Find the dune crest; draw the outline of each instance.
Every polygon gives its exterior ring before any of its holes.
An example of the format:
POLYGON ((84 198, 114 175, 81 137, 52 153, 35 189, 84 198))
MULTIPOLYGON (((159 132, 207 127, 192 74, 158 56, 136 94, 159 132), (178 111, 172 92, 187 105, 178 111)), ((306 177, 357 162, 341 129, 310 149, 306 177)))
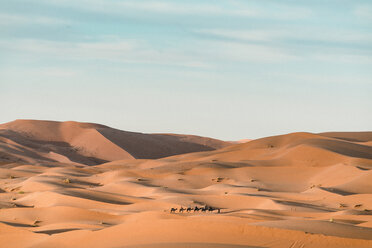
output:
POLYGON ((70 160, 74 163, 79 164, 93 165, 105 162, 123 159, 154 159, 179 154, 194 152, 213 150, 224 147, 229 145, 229 143, 214 139, 189 135, 163 134, 148 134, 129 132, 114 129, 103 125, 90 123, 82 123, 70 121, 64 122, 29 120, 18 120, 0 125, 0 158, 15 161, 29 162, 33 163, 40 162, 65 162, 70 160))

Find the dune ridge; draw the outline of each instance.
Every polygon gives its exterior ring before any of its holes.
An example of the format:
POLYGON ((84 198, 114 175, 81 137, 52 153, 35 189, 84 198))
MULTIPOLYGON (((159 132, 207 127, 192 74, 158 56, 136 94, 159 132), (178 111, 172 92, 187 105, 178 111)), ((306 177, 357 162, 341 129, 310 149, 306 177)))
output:
POLYGON ((123 159, 154 159, 179 154, 193 152, 213 150, 227 146, 230 143, 214 139, 189 135, 163 134, 148 134, 129 132, 111 128, 103 125, 91 123, 82 123, 70 121, 64 122, 29 120, 18 120, 0 125, 0 159, 14 161, 27 162, 31 163, 56 162, 95 165, 105 162, 123 159))
POLYGON ((242 143, 224 143, 194 136, 159 134, 148 136, 120 131, 96 124, 39 122, 42 128, 33 122, 27 122, 27 126, 13 123, 0 125, 2 154, 9 157, 0 163, 0 247, 30 248, 65 247, 126 247, 130 248, 185 247, 312 247, 343 248, 352 247, 372 247, 372 132, 297 133, 269 137, 242 143), (222 146, 217 149, 154 158, 137 159, 148 154, 165 154, 157 145, 176 141, 187 148, 196 143, 210 146, 216 142, 222 146), (86 150, 73 155, 56 150, 85 143, 86 150), (205 206, 213 207, 214 211, 180 212, 180 208, 201 208, 205 206), (95 163, 84 163, 93 152, 97 155, 95 163), (135 151, 142 144, 151 144, 158 148, 147 147, 142 150, 135 151), (171 208, 177 208, 174 214, 170 212, 171 208), (47 150, 50 157, 44 156, 47 150), (22 161, 12 160, 21 157, 22 161))

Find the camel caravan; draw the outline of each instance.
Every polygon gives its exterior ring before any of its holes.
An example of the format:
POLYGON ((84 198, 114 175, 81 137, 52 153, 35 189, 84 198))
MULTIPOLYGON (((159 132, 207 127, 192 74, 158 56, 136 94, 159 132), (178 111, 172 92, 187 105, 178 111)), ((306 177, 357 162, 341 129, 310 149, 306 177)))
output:
POLYGON ((192 211, 195 213, 196 212, 212 212, 216 210, 217 210, 217 213, 221 213, 221 212, 220 208, 216 208, 209 206, 200 207, 195 206, 195 208, 187 207, 189 208, 183 208, 182 205, 180 209, 176 208, 171 208, 170 213, 176 213, 178 209, 178 213, 183 213, 185 210, 188 214, 189 213, 192 211))

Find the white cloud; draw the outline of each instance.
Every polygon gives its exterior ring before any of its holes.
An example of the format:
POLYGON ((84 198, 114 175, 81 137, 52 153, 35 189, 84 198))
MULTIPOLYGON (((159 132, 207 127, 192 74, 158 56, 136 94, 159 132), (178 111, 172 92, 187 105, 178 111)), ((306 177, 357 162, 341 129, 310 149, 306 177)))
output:
POLYGON ((39 40, 24 39, 13 41, 0 41, 0 49, 2 46, 6 50, 18 51, 25 58, 32 58, 36 56, 41 59, 56 59, 84 61, 111 61, 119 63, 144 64, 175 66, 194 68, 210 68, 219 63, 239 63, 246 62, 275 63, 295 60, 299 59, 285 50, 270 46, 245 44, 235 42, 213 41, 201 41, 196 43, 188 50, 176 48, 178 47, 157 49, 147 42, 135 40, 127 40, 113 39, 97 42, 62 42, 39 40))
POLYGON ((39 58, 45 57, 52 58, 62 58, 66 60, 82 60, 86 61, 95 60, 111 61, 125 63, 137 63, 146 64, 167 65, 189 67, 207 68, 210 65, 206 62, 201 60, 194 56, 184 52, 173 49, 158 50, 151 47, 151 45, 141 41, 135 40, 120 40, 92 42, 61 42, 30 39, 24 39, 13 41, 0 41, 0 48, 7 50, 11 49, 22 53, 22 56, 28 56, 32 57, 36 55, 39 58))
POLYGON ((240 40, 245 41, 271 41, 276 38, 280 37, 284 37, 290 34, 287 32, 280 31, 264 30, 235 30, 213 29, 207 29, 205 30, 196 30, 195 32, 197 33, 211 35, 218 37, 225 38, 240 40))
POLYGON ((0 13, 0 26, 4 26, 25 25, 31 24, 48 25, 66 25, 71 23, 67 20, 60 19, 43 16, 27 16, 14 14, 10 14, 0 13))
POLYGON ((245 44, 234 42, 215 41, 217 42, 209 42, 206 45, 206 51, 211 58, 217 59, 220 61, 250 62, 255 62, 272 63, 292 61, 300 58, 283 49, 272 46, 261 45, 245 44))
POLYGON ((116 42, 101 42, 81 43, 77 43, 77 46, 81 48, 82 49, 94 50, 98 51, 100 50, 105 51, 124 52, 129 51, 135 48, 134 44, 132 42, 126 41, 118 41, 116 42))
POLYGON ((309 28, 305 30, 294 29, 292 30, 287 29, 285 30, 267 30, 263 29, 247 30, 237 30, 215 29, 209 29, 195 30, 196 33, 216 36, 216 37, 232 39, 243 41, 271 42, 295 40, 299 40, 312 42, 316 41, 321 42, 350 43, 351 42, 355 43, 359 43, 372 44, 372 33, 354 31, 352 30, 332 30, 320 28, 312 28, 310 31, 309 28))
POLYGON ((310 84, 326 84, 331 85, 329 84, 336 85, 366 85, 370 84, 370 77, 363 75, 342 75, 330 74, 326 73, 322 75, 318 74, 310 74, 306 73, 298 74, 295 72, 290 73, 275 73, 274 76, 281 79, 287 83, 310 84))
POLYGON ((126 9, 130 8, 132 9, 143 10, 151 12, 158 12, 172 14, 201 14, 205 13, 212 14, 223 14, 227 11, 217 5, 203 4, 182 4, 173 2, 149 1, 145 2, 135 1, 127 1, 125 2, 121 2, 116 5, 122 9, 126 9))
POLYGON ((53 41, 33 39, 21 39, 13 41, 0 41, 0 47, 6 47, 21 51, 33 53, 37 53, 41 55, 46 55, 55 56, 62 55, 67 58, 74 58, 76 59, 85 57, 89 58, 109 56, 119 56, 125 54, 125 53, 134 49, 134 44, 128 41, 100 42, 81 42, 53 41))
POLYGON ((369 20, 372 20, 372 6, 370 5, 359 5, 354 8, 354 14, 358 17, 369 20))
POLYGON ((297 20, 309 18, 313 15, 313 11, 309 8, 300 6, 293 4, 286 4, 282 2, 278 1, 265 2, 264 4, 258 4, 253 1, 229 1, 235 9, 231 14, 235 16, 252 16, 260 18, 270 19, 287 20, 297 20))
POLYGON ((371 64, 372 62, 372 58, 370 55, 366 54, 362 54, 342 53, 337 53, 331 52, 329 53, 316 53, 311 56, 313 59, 326 62, 337 63, 361 64, 371 64))
POLYGON ((44 2, 48 4, 73 7, 79 9, 89 10, 94 11, 108 13, 106 12, 117 13, 124 13, 128 11, 135 10, 150 12, 160 13, 177 14, 199 14, 203 13, 214 14, 225 14, 229 13, 227 10, 216 4, 190 3, 192 4, 184 3, 177 3, 173 1, 134 1, 130 0, 124 1, 96 0, 82 0, 78 1, 70 0, 38 0, 38 2, 44 2))
POLYGON ((204 17, 217 16, 245 17, 279 19, 290 20, 307 18, 312 15, 312 11, 308 8, 292 6, 278 3, 261 6, 247 1, 230 1, 221 5, 219 2, 213 3, 192 2, 160 1, 149 0, 145 1, 133 0, 120 1, 100 0, 81 0, 77 1, 73 0, 38 0, 38 2, 43 2, 47 4, 72 7, 86 11, 87 10, 99 13, 106 13, 122 15, 127 12, 138 11, 138 14, 148 13, 172 15, 203 15, 204 17))
POLYGON ((319 39, 324 41, 341 42, 362 42, 367 43, 372 40, 371 35, 357 32, 338 32, 334 31, 322 36, 323 32, 317 31, 310 34, 303 32, 295 34, 289 30, 235 30, 210 29, 206 30, 199 30, 195 32, 239 40, 233 41, 214 39, 198 40, 186 47, 182 44, 167 47, 157 48, 149 41, 129 39, 123 39, 113 36, 103 38, 99 41, 91 42, 64 42, 32 39, 24 39, 12 41, 0 41, 0 48, 4 47, 5 51, 11 49, 14 53, 18 52, 23 57, 31 59, 35 56, 41 58, 86 61, 111 61, 119 63, 145 64, 188 67, 193 68, 211 68, 217 64, 254 62, 263 63, 277 63, 308 60, 341 63, 371 63, 370 55, 362 52, 348 48, 319 47, 309 50, 287 43, 286 40, 295 38, 304 40, 319 39), (240 41, 254 41, 257 43, 249 43, 240 41), (285 41, 279 44, 275 41, 285 41))

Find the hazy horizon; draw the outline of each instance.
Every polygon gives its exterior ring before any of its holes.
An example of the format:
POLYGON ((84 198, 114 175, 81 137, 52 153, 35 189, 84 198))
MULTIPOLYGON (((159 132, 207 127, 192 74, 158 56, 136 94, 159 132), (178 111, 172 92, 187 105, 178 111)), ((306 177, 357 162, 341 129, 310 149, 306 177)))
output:
POLYGON ((299 131, 312 132, 343 131, 369 131, 372 126, 372 69, 372 3, 364 0, 351 1, 245 1, 118 1, 88 0, 72 1, 21 0, 2 3, 0 14, 0 103, 2 107, 0 123, 21 119, 40 119, 44 120, 93 122, 128 131, 151 133, 179 133, 205 136, 225 140, 256 138, 299 131))

